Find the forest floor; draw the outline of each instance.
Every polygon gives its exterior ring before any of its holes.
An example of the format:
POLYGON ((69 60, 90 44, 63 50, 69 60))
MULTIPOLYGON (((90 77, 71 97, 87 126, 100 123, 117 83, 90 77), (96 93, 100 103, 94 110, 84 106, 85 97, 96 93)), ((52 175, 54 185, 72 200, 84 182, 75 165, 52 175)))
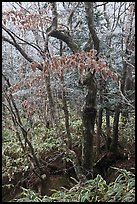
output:
POLYGON ((132 156, 126 160, 122 161, 118 161, 115 163, 115 167, 122 168, 120 169, 125 169, 133 172, 134 174, 135 172, 135 156, 132 156))
MULTIPOLYGON (((29 171, 25 172, 21 172, 15 173, 14 171, 14 176, 9 182, 8 176, 2 179, 5 186, 2 190, 2 198, 3 202, 7 202, 11 200, 21 193, 20 185, 21 186, 25 188, 30 188, 43 195, 48 194, 46 195, 51 195, 51 193, 50 189, 55 189, 59 190, 61 186, 70 189, 75 184, 71 182, 70 181, 64 172, 69 172, 69 177, 75 177, 73 166, 69 164, 65 167, 62 161, 62 156, 58 157, 57 157, 56 161, 54 158, 58 155, 55 155, 52 151, 50 156, 46 157, 45 163, 49 160, 54 161, 48 168, 49 176, 48 174, 48 179, 46 179, 46 185, 40 185, 40 181, 36 177, 31 169, 29 171), (11 187, 6 187, 9 185, 11 187), (31 183, 31 185, 29 184, 27 183, 31 183)), ((135 173, 135 155, 127 155, 129 156, 124 158, 126 159, 119 159, 114 162, 109 168, 114 167, 122 169, 125 169, 132 172, 133 173, 135 173)), ((115 175, 114 177, 115 171, 110 170, 106 175, 105 178, 108 181, 106 182, 110 182, 114 181, 115 175)))

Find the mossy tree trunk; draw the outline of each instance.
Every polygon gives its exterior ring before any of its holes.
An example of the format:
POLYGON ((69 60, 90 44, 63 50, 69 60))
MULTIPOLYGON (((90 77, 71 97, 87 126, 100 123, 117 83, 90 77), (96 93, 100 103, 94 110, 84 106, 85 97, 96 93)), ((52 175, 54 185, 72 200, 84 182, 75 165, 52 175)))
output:
MULTIPOLYGON (((94 155, 93 147, 94 137, 94 128, 97 110, 96 109, 96 102, 97 86, 95 78, 95 72, 93 72, 93 74, 89 71, 83 81, 83 85, 85 85, 87 89, 87 94, 85 98, 85 102, 82 113, 83 133, 82 153, 82 163, 83 171, 87 178, 89 179, 93 177, 93 173, 94 155)), ((100 42, 95 29, 94 21, 94 17, 93 2, 84 2, 85 11, 86 15, 85 14, 88 25, 90 36, 90 37, 87 43, 88 50, 89 50, 93 48, 97 51, 96 57, 99 53, 99 42, 100 42)))
POLYGON ((83 135, 82 154, 82 165, 83 171, 87 178, 92 178, 93 172, 94 156, 93 149, 94 127, 97 110, 96 109, 96 99, 97 87, 96 82, 94 76, 95 75, 90 73, 89 71, 84 81, 83 82, 87 89, 87 94, 85 99, 85 103, 82 112, 83 131, 83 135))

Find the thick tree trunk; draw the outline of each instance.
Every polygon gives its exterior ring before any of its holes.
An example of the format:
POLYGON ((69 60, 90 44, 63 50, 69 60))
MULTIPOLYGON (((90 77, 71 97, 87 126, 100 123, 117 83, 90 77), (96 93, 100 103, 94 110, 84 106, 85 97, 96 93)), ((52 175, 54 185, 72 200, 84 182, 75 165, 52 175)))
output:
MULTIPOLYGON (((85 85, 87 89, 87 93, 84 106, 83 109, 82 115, 83 129, 83 135, 82 154, 82 163, 83 171, 87 178, 89 179, 93 177, 93 173, 94 155, 93 146, 94 130, 95 120, 97 111, 96 108, 96 101, 97 85, 94 77, 95 71, 92 75, 90 71, 89 71, 83 81, 83 85, 85 85)), ((91 42, 88 40, 89 48, 87 49, 91 49, 93 48, 97 50, 97 56, 99 52, 99 40, 95 30, 94 22, 93 7, 93 2, 84 2, 84 4, 86 15, 88 26, 90 34, 91 41, 93 40, 93 43, 91 42), (95 47, 90 47, 93 45, 95 47)))
POLYGON ((100 76, 98 80, 98 87, 99 99, 100 107, 98 111, 97 122, 97 128, 96 143, 96 153, 97 159, 100 153, 100 145, 101 141, 102 125, 102 121, 103 107, 104 109, 103 105, 104 99, 103 94, 106 88, 106 83, 101 76, 100 76))
POLYGON ((97 110, 96 109, 96 99, 97 87, 96 82, 94 78, 94 74, 90 74, 92 73, 90 71, 83 82, 87 89, 87 93, 84 106, 83 109, 82 115, 83 127, 83 135, 82 154, 82 163, 83 171, 87 178, 92 178, 93 172, 94 156, 93 149, 93 145, 94 127, 96 115, 97 110))

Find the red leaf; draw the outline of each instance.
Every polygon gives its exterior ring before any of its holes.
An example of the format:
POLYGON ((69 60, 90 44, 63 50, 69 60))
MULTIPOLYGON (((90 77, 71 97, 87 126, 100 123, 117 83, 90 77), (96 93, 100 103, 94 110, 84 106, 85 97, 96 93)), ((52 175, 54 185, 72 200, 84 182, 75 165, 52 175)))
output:
POLYGON ((39 65, 35 62, 32 62, 31 65, 32 70, 35 72, 36 71, 36 67, 39 65))

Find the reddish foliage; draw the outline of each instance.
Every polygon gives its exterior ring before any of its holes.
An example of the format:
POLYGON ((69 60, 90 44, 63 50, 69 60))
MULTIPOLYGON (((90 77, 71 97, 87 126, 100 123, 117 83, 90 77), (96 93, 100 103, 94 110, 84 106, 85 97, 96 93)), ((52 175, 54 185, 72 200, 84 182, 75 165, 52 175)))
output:
POLYGON ((31 65, 32 70, 35 72, 38 65, 38 63, 34 62, 32 62, 31 65))
MULTIPOLYGON (((78 70, 79 75, 79 79, 81 80, 83 79, 83 75, 85 71, 90 70, 92 74, 94 70, 98 73, 100 73, 103 79, 105 80, 109 77, 110 77, 114 80, 117 80, 118 78, 117 74, 110 70, 107 65, 105 61, 102 59, 96 60, 96 55, 95 57, 96 51, 97 50, 93 50, 93 49, 88 52, 78 52, 74 54, 70 55, 66 57, 67 56, 60 57, 58 60, 56 57, 52 57, 51 61, 48 60, 50 59, 46 59, 43 63, 43 67, 44 71, 49 69, 58 74, 61 75, 64 73, 64 70, 72 69, 77 68, 78 70)), ((35 62, 33 65, 32 63, 32 67, 35 71, 37 65, 35 62)))

